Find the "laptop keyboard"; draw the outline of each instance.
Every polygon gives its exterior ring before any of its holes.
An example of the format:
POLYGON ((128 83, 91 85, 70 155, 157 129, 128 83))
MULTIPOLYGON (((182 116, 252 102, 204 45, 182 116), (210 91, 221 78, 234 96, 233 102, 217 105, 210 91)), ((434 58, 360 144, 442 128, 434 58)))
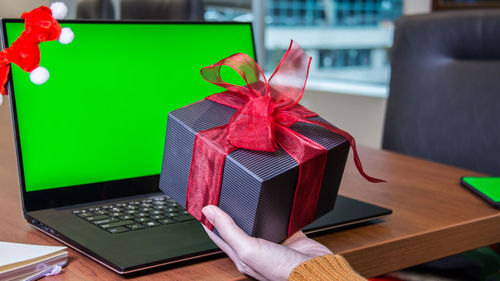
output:
POLYGON ((140 230, 164 225, 177 223, 194 220, 196 219, 187 213, 188 212, 167 196, 157 196, 145 200, 129 201, 112 204, 107 204, 100 206, 83 209, 77 209, 72 211, 73 214, 103 230, 113 234, 140 230))

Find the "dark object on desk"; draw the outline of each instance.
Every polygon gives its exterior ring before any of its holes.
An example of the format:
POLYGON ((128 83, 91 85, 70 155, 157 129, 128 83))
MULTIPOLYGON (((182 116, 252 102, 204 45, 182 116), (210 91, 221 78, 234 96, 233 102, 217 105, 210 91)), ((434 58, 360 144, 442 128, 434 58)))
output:
POLYGON ((392 55, 390 91, 387 104, 383 141, 383 148, 418 157, 495 175, 500 175, 500 113, 500 41, 498 37, 500 30, 500 10, 474 11, 443 12, 425 15, 402 17, 396 23, 392 55))
MULTIPOLYGON (((288 235, 289 228, 293 227, 291 220, 292 207, 296 202, 295 196, 297 183, 299 178, 299 167, 296 160, 281 148, 273 152, 268 152, 239 149, 230 152, 225 161, 218 205, 223 210, 231 216, 244 232, 251 236, 262 238, 277 243, 283 241, 288 235)), ((203 100, 188 106, 169 112, 168 118, 162 169, 160 180, 160 189, 185 208, 195 139, 198 132, 228 124, 236 109, 208 100, 203 100)), ((334 206, 349 150, 349 144, 344 137, 319 126, 302 123, 297 123, 289 128, 328 149, 327 159, 317 205, 310 204, 316 208, 316 218, 332 210, 334 206)), ((314 120, 325 121, 318 117, 313 117, 314 120)), ((302 228, 303 224, 296 229, 302 228)))

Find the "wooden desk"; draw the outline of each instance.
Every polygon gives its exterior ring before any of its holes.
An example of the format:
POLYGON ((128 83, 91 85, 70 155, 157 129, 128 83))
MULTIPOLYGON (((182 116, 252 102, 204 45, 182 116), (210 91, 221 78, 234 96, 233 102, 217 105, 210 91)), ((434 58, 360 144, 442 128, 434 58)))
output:
MULTIPOLYGON (((328 247, 334 252, 343 254, 357 271, 366 276, 374 276, 404 268, 490 244, 500 242, 500 212, 460 186, 459 176, 480 174, 380 150, 360 148, 360 154, 365 168, 371 175, 386 179, 389 183, 379 184, 370 184, 361 177, 354 168, 350 158, 341 187, 341 194, 393 209, 394 213, 382 222, 320 236, 315 239, 328 247)), ((6 101, 0 108, 0 241, 55 245, 61 244, 31 227, 22 217, 16 161, 9 109, 6 101)), ((144 280, 219 280, 238 279, 243 277, 228 258, 220 258, 194 263, 190 263, 182 267, 172 266, 130 278, 144 280)), ((119 280, 124 278, 115 274, 75 251, 69 250, 70 262, 61 275, 50 277, 50 280, 119 280)))

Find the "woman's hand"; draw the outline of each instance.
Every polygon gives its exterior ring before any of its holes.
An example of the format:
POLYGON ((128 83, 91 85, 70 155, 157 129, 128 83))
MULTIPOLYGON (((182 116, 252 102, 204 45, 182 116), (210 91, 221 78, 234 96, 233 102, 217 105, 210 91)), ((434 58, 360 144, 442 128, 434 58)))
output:
POLYGON ((332 254, 329 249, 317 242, 306 237, 302 231, 299 231, 280 244, 273 243, 263 239, 250 237, 241 230, 235 223, 232 218, 218 207, 210 205, 203 208, 203 213, 214 226, 217 230, 221 237, 218 236, 206 228, 205 229, 210 238, 231 258, 240 272, 260 280, 286 280, 294 268, 304 262, 314 257, 332 254))

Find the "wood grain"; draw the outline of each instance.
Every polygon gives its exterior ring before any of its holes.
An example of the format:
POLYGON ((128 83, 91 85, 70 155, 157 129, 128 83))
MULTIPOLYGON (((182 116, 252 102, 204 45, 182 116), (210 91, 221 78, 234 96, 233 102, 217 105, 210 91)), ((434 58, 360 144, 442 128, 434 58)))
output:
MULTIPOLYGON (((369 277, 411 266, 485 245, 500 242, 500 212, 460 186, 459 177, 466 175, 481 175, 481 174, 385 151, 360 147, 360 154, 366 171, 371 175, 386 179, 389 183, 371 184, 358 175, 350 159, 341 186, 341 194, 393 209, 394 213, 384 220, 380 222, 318 236, 314 238, 328 247, 334 252, 343 254, 362 275, 369 277)), ((61 244, 33 228, 22 217, 17 168, 9 108, 5 102, 0 108, 0 241, 5 241, 51 245, 61 244)), ((245 280, 229 259, 224 257, 187 263, 181 265, 164 267, 144 273, 127 276, 128 280, 245 280)), ((61 275, 50 277, 50 280, 121 280, 125 278, 117 275, 75 251, 69 250, 70 262, 61 275)))

